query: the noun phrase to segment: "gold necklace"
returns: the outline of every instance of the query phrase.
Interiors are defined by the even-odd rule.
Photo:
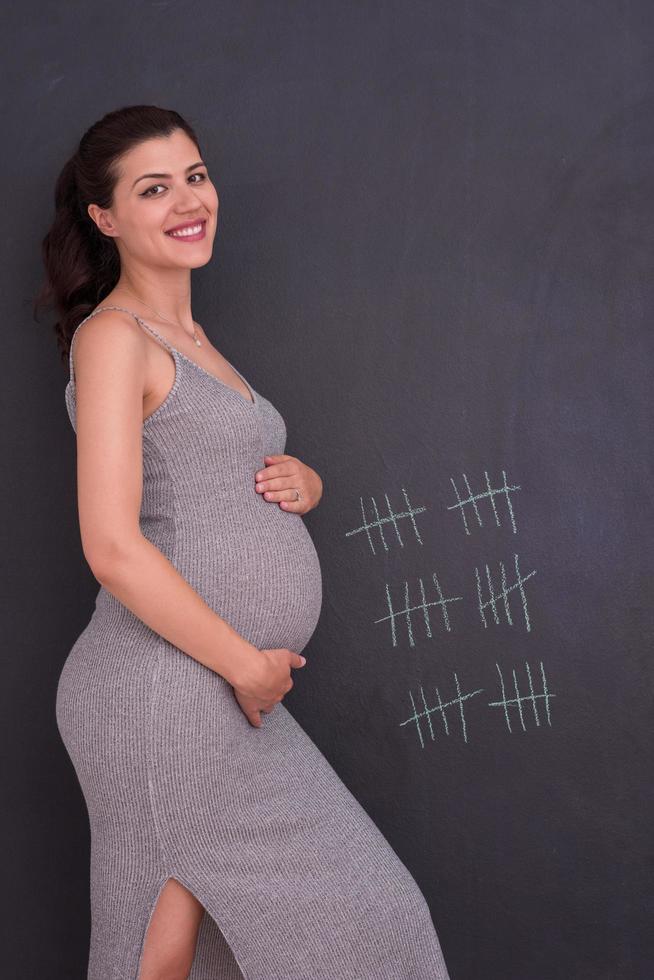
[[[167,321],[176,325],[185,332],[187,332],[183,326],[177,322],[172,320],[150,306],[129,290],[122,286],[123,291],[127,292],[135,298],[158,316]],[[198,347],[202,346],[202,343],[197,334],[194,321],[193,334],[192,339]]]

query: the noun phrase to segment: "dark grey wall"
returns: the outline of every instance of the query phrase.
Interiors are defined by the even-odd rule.
[[[30,304],[40,276],[39,244],[50,218],[54,178],[84,129],[110,108],[145,101],[175,107],[197,126],[222,203],[213,263],[194,274],[194,311],[216,344],[285,415],[289,451],[320,471],[326,488],[322,504],[305,519],[321,555],[325,592],[321,620],[287,703],[408,865],[429,900],[453,980],[646,980],[652,973],[652,491],[652,314],[654,310],[654,92],[651,3],[538,2],[330,2],[15,5],[3,10],[3,225],[4,331],[5,681],[3,692],[3,865],[13,884],[5,888],[3,976],[83,979],[88,939],[88,825],[83,799],[54,723],[54,688],[69,647],[89,618],[97,585],[83,562],[77,529],[74,440],[62,399],[65,379],[47,324],[33,325]]]

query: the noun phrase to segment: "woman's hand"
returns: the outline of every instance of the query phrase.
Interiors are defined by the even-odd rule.
[[[316,471],[296,458],[286,454],[264,456],[265,468],[255,473],[255,490],[263,495],[265,500],[278,503],[283,510],[303,514],[315,507],[321,499],[323,488],[322,480]],[[296,488],[301,495],[297,500]]]
[[[270,713],[294,685],[289,669],[303,667],[307,660],[303,656],[285,648],[273,648],[258,651],[260,655],[252,659],[248,667],[248,673],[233,688],[236,699],[249,722],[255,727],[262,727],[261,713]]]

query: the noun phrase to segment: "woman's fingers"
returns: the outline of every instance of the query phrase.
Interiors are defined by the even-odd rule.
[[[291,487],[285,489],[265,491],[262,495],[265,500],[276,502],[283,500],[290,501],[295,501],[297,498],[297,494],[296,489],[300,490],[300,494],[302,492],[300,488]]]
[[[259,699],[246,696],[241,694],[235,690],[234,692],[238,703],[249,722],[255,727],[261,727],[263,723],[262,714],[270,714],[278,702],[276,701],[266,702]]]

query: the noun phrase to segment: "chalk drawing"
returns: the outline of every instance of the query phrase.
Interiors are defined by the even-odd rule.
[[[489,605],[492,610],[495,623],[499,624],[501,620],[498,611],[498,604],[501,599],[508,625],[513,625],[509,601],[509,593],[517,589],[519,593],[527,631],[531,631],[531,626],[528,612],[526,595],[522,585],[537,572],[534,570],[524,577],[520,576],[518,565],[518,555],[514,554],[516,580],[512,585],[507,584],[506,570],[503,562],[499,561],[501,576],[501,591],[495,593],[495,589],[488,564],[485,566],[489,597],[488,601],[483,601],[481,580],[478,568],[475,566],[479,609],[484,627],[488,626],[485,610]]]
[[[404,607],[397,609],[393,608],[393,603],[388,583],[385,584],[386,598],[390,614],[374,621],[375,623],[390,622],[392,642],[393,646],[397,646],[396,619],[405,619],[410,646],[415,646],[412,618],[412,613],[421,612],[427,637],[432,638],[431,625],[428,608],[436,606],[441,608],[444,626],[447,631],[451,631],[449,616],[447,608],[448,603],[462,600],[461,596],[445,598],[436,573],[432,573],[432,579],[438,595],[438,599],[427,601],[422,577],[418,579],[421,598],[421,603],[414,605],[410,605],[409,598],[409,584],[405,580],[404,587]]]
[[[420,722],[425,720],[431,740],[435,740],[435,734],[431,716],[436,713],[440,714],[445,736],[450,736],[450,730],[446,709],[453,708],[459,720],[464,741],[467,742],[467,732],[464,708],[465,701],[481,693],[484,689],[479,689],[462,695],[457,674],[453,672],[457,693],[457,697],[447,702],[443,702],[438,688],[435,687],[437,703],[429,708],[422,685],[420,689],[420,699],[422,703],[422,708],[418,710],[411,691],[409,695],[414,713],[404,721],[400,723],[400,727],[411,724],[415,724],[420,742],[421,748],[425,748],[425,743]]]
[[[468,738],[464,702],[484,691],[483,687],[462,695],[457,673],[453,672],[457,696],[449,701],[443,702],[439,689],[435,686],[436,700],[430,707],[422,685],[419,690],[418,706],[411,690],[409,694],[413,713],[403,721],[399,723],[399,727],[414,725],[422,748],[426,745],[423,729],[425,726],[432,743],[437,738],[431,716],[435,714],[440,715],[443,733],[450,736],[450,724],[448,720],[447,709],[458,718],[463,739],[467,744]],[[511,707],[517,712],[522,732],[527,731],[527,720],[532,714],[536,727],[541,727],[541,718],[538,708],[538,700],[543,702],[545,720],[548,726],[552,727],[550,708],[550,699],[557,695],[549,691],[543,663],[539,663],[540,669],[542,692],[536,692],[529,663],[525,661],[525,667],[529,693],[521,694],[515,669],[512,670],[514,697],[509,695],[502,671],[497,663],[495,665],[499,675],[502,700],[488,702],[488,707],[502,709],[508,731],[513,734],[510,712]]]
[[[374,519],[368,520],[366,513],[363,496],[360,500],[363,524],[345,533],[346,537],[362,533],[366,534],[372,553],[376,554],[374,543],[371,530],[377,529],[385,552],[390,551],[384,536],[384,525],[392,525],[400,547],[404,547],[400,532],[398,521],[403,520],[408,520],[419,543],[423,544],[415,519],[415,515],[426,511],[426,507],[412,508],[406,490],[402,489],[407,510],[394,512],[387,494],[383,493],[386,502],[387,516],[381,516],[375,498],[371,496],[372,507],[374,514]]]
[[[538,711],[537,699],[543,699],[547,724],[551,727],[549,699],[556,696],[549,691],[542,661],[540,665],[542,686],[542,693],[535,694],[529,663],[525,662],[525,666],[528,680],[529,694],[521,695],[520,693],[515,668],[512,672],[515,698],[507,697],[505,682],[500,667],[495,664],[499,675],[502,697],[501,701],[489,702],[489,707],[499,707],[503,709],[507,730],[512,733],[511,721],[509,713],[509,708],[514,705],[517,710],[522,729],[526,732],[525,715],[522,704],[527,701],[531,706],[536,726],[540,726],[541,722]]]
[[[484,473],[487,490],[473,495],[466,473],[462,474],[468,496],[462,497],[453,478],[450,478],[458,503],[449,506],[447,510],[459,510],[463,523],[465,534],[470,535],[466,513],[466,508],[471,508],[477,520],[479,527],[483,526],[482,517],[478,505],[478,501],[486,499],[490,500],[495,520],[496,526],[500,527],[501,523],[495,500],[496,495],[504,495],[511,522],[513,533],[518,533],[510,493],[522,489],[518,486],[508,486],[506,472],[502,469],[503,485],[499,488],[492,488],[487,470]]]

